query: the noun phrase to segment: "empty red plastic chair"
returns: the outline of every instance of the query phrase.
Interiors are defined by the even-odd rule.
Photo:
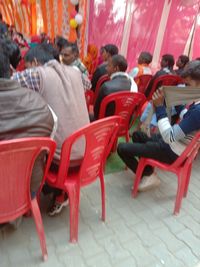
[[[30,187],[30,182],[33,166],[38,155],[44,150],[48,152],[48,157],[44,173],[45,176],[52,160],[56,145],[52,139],[36,137],[37,138],[26,138],[3,141],[0,142],[0,223],[12,221],[30,211],[32,212],[35,222],[37,231],[40,241],[42,251],[43,259],[47,261],[47,251],[44,230],[42,220],[36,197],[31,198]]]
[[[151,79],[152,79],[152,75],[150,74],[145,74],[138,77],[135,77],[134,79],[136,83],[138,86],[138,92],[145,94],[145,92],[148,86]]]
[[[182,78],[180,76],[169,74],[165,75],[163,75],[155,79],[150,92],[147,98],[149,99],[147,100],[151,100],[153,94],[159,87],[164,86],[175,86],[179,84],[183,83]]]
[[[198,152],[200,145],[200,132],[198,132],[194,137],[190,143],[183,152],[177,159],[175,162],[170,165],[151,159],[147,158],[142,158],[139,160],[139,164],[137,169],[136,176],[133,189],[132,192],[132,197],[136,197],[139,185],[143,171],[146,165],[150,165],[164,170],[172,172],[176,174],[178,178],[178,185],[175,204],[174,210],[174,214],[178,214],[180,210],[182,200],[183,196],[186,197],[188,189],[190,178],[193,160],[194,160]]]
[[[101,186],[102,206],[102,220],[105,220],[105,192],[104,177],[103,173],[105,161],[108,154],[110,150],[118,130],[119,125],[121,118],[117,116],[113,116],[108,118],[96,121],[84,127],[77,131],[65,140],[62,147],[60,163],[58,173],[49,172],[47,176],[47,183],[52,186],[63,190],[67,193],[69,198],[70,214],[70,242],[77,242],[78,238],[79,205],[80,201],[80,188],[88,185],[95,181],[99,177]],[[80,168],[76,171],[70,172],[69,169],[70,157],[72,145],[80,138],[85,138],[85,150],[83,158],[81,164]]]
[[[98,96],[100,89],[103,84],[104,82],[105,84],[105,82],[110,80],[109,76],[107,74],[103,75],[98,81],[95,89],[94,95],[94,99],[92,100],[94,100],[93,104],[95,104],[95,102]]]
[[[129,129],[131,126],[135,121],[139,115],[140,114],[140,110],[145,102],[146,101],[146,97],[141,93],[136,93],[127,91],[123,91],[123,92],[112,93],[104,98],[101,104],[99,114],[99,119],[105,118],[106,114],[106,110],[107,108],[110,103],[114,103],[115,107],[114,115],[117,115],[122,117],[121,123],[120,124],[120,128],[117,135],[118,137],[123,136],[125,136],[127,143],[129,140]],[[133,118],[133,121],[130,120]]]

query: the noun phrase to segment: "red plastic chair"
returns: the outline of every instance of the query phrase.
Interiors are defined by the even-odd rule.
[[[48,159],[46,165],[44,174],[46,174],[50,165],[56,146],[55,142],[49,138],[37,137],[35,138],[27,138],[17,139],[6,141],[1,141],[0,144],[0,223],[12,221],[30,211],[32,212],[35,222],[37,231],[40,241],[41,250],[42,250],[43,259],[47,261],[47,253],[45,237],[43,225],[41,216],[36,196],[31,199],[30,188],[30,182],[33,166],[35,161],[37,157],[42,151],[46,150],[48,153]]]
[[[178,178],[178,185],[175,204],[174,210],[174,214],[178,214],[180,210],[182,200],[183,196],[186,197],[188,189],[190,178],[193,160],[194,160],[197,154],[200,147],[200,130],[194,137],[190,143],[183,152],[177,159],[173,164],[169,165],[152,159],[146,158],[142,158],[140,159],[136,174],[136,178],[134,184],[134,186],[132,192],[132,197],[136,197],[139,185],[143,171],[146,165],[150,165],[168,171],[172,172],[176,174]]]
[[[103,75],[98,81],[95,89],[94,95],[94,99],[92,100],[94,100],[93,104],[95,104],[97,98],[101,87],[105,82],[110,80],[109,76],[107,74]]]
[[[120,124],[120,128],[116,137],[125,136],[127,143],[129,140],[129,130],[131,126],[132,126],[139,115],[140,114],[140,110],[142,106],[146,100],[146,97],[141,93],[137,93],[126,91],[122,91],[124,92],[119,92],[111,94],[105,97],[102,102],[100,108],[99,115],[99,119],[105,118],[106,114],[106,109],[108,105],[112,102],[115,104],[115,111],[114,115],[118,115],[122,117],[121,123]],[[131,121],[132,117],[134,119]]]
[[[87,90],[86,92],[85,90],[85,95],[86,103],[88,111],[90,111],[90,106],[92,106],[94,102],[94,92],[91,90]]]
[[[149,93],[148,100],[151,100],[153,94],[159,87],[164,86],[175,86],[179,84],[183,83],[182,78],[180,76],[169,74],[165,75],[163,75],[155,79],[155,80],[152,86],[151,92]]]
[[[134,77],[136,78],[134,79],[136,83],[138,86],[138,92],[145,94],[145,92],[148,86],[151,79],[152,79],[152,75],[150,74],[144,74],[146,75],[142,75],[138,77]]]
[[[90,184],[98,178],[100,179],[101,188],[102,206],[102,220],[105,220],[105,192],[104,177],[103,172],[106,158],[110,150],[118,130],[119,125],[121,118],[118,116],[113,116],[108,118],[96,121],[84,127],[77,131],[65,140],[62,147],[60,163],[59,170],[57,174],[49,172],[47,176],[47,183],[52,186],[61,189],[67,193],[69,198],[70,212],[70,242],[77,242],[78,238],[79,205],[80,201],[80,188]],[[79,170],[73,172],[69,172],[69,168],[71,149],[73,144],[80,138],[85,138],[85,150],[82,162]]]

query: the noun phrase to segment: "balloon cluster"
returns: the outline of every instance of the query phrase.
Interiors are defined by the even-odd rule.
[[[71,12],[70,17],[71,17],[70,22],[70,27],[74,29],[75,29],[80,25],[82,24],[83,20],[83,19],[82,15],[78,13],[74,10],[75,11]],[[79,4],[79,0],[70,0],[71,3],[76,6],[77,5]]]

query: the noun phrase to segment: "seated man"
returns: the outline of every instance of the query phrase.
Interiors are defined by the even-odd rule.
[[[45,136],[47,137],[51,135],[54,124],[52,114],[48,106],[41,96],[35,92],[21,86],[18,82],[10,80],[10,64],[8,50],[6,42],[0,42],[0,111],[0,116],[1,120],[0,127],[0,140],[8,140],[18,138],[41,136]],[[38,188],[42,178],[43,172],[43,163],[44,159],[40,157],[40,160],[36,161],[31,182],[31,191],[36,192]]]
[[[127,69],[127,62],[125,58],[121,55],[114,55],[113,57],[109,58],[107,68],[107,72],[110,77],[111,80],[103,84],[100,89],[99,94],[96,100],[94,107],[94,119],[98,119],[100,107],[102,100],[107,96],[113,93],[119,92],[122,91],[130,91],[137,92],[137,86],[133,79],[126,73],[125,73]],[[109,107],[108,108],[106,112],[106,116],[112,115],[114,113],[114,109],[113,105]]]
[[[54,125],[54,120],[51,112],[48,106],[41,96],[37,93],[21,86],[19,83],[10,79],[10,67],[11,63],[16,62],[16,58],[12,57],[12,46],[10,46],[10,42],[4,41],[0,41],[0,122],[0,141],[29,137],[49,137],[52,133]],[[34,196],[38,189],[42,180],[45,160],[45,154],[41,153],[38,157],[34,164],[31,181],[30,188],[32,195]],[[16,228],[18,228],[22,217],[18,217],[15,221],[9,222]],[[0,228],[8,225],[6,224],[0,224]]]
[[[59,163],[62,145],[65,139],[77,130],[89,123],[89,117],[87,109],[82,81],[80,72],[72,67],[61,64],[56,60],[53,59],[53,55],[49,54],[47,51],[43,50],[39,47],[35,47],[33,61],[33,63],[42,64],[46,63],[45,65],[31,68],[19,73],[13,74],[13,79],[19,82],[22,86],[38,92],[51,107],[58,117],[58,121],[57,130],[55,135],[55,139],[57,146],[52,165],[51,170],[57,171],[59,167]],[[75,144],[72,149],[72,153],[70,161],[70,166],[75,167],[79,166],[83,156],[84,144],[81,140]],[[52,216],[58,213],[66,206],[68,201],[62,193],[60,196],[58,196],[50,209],[49,214]],[[29,53],[31,53],[30,49]]]
[[[145,96],[148,97],[150,93],[154,82],[156,78],[157,78],[164,75],[169,74],[176,74],[174,70],[173,69],[174,63],[175,63],[173,55],[168,54],[164,54],[166,55],[163,55],[161,61],[160,66],[161,64],[161,69],[158,71],[156,73],[151,80],[145,92]]]
[[[169,164],[173,163],[184,150],[187,145],[191,140],[191,136],[195,135],[195,131],[200,130],[200,105],[199,101],[193,103],[189,108],[187,112],[182,112],[183,117],[181,118],[180,122],[171,126],[171,125],[167,116],[166,108],[164,104],[164,95],[162,91],[158,89],[153,95],[152,100],[155,108],[158,124],[160,134],[155,134],[149,137],[142,132],[134,132],[132,137],[133,143],[122,143],[118,145],[118,153],[121,158],[132,171],[136,173],[138,162],[138,158],[142,157],[151,158]],[[185,79],[186,84],[199,89],[200,87],[200,62],[196,61],[191,61],[186,67],[182,75]],[[161,182],[155,174],[153,168],[150,166],[146,166],[143,173],[143,177],[139,186],[139,191],[144,191],[156,186]]]
[[[139,57],[138,59],[138,63],[137,67],[133,68],[129,74],[132,78],[138,77],[142,75],[150,74],[150,75],[152,74],[151,67],[150,69],[149,65],[152,61],[152,55],[148,52],[141,52]]]
[[[92,85],[92,89],[95,93],[96,86],[98,81],[103,75],[107,74],[107,70],[106,67],[108,63],[108,60],[113,56],[118,54],[118,49],[115,45],[111,44],[108,44],[101,48],[102,49],[102,53],[101,53],[104,63],[98,66],[94,73],[91,81]]]
[[[60,56],[61,54],[61,60],[63,64],[71,66],[77,69],[81,72],[84,90],[89,90],[91,87],[91,83],[89,79],[89,75],[87,69],[80,59],[79,56],[79,51],[76,43],[65,43],[62,48],[61,51]]]
[[[175,70],[176,74],[181,76],[181,75],[184,70],[184,68],[189,61],[189,57],[185,55],[181,55],[180,57],[179,55],[178,61],[177,59],[176,66],[179,68]]]

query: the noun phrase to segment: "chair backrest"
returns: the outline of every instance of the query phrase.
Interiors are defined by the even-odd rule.
[[[182,78],[180,76],[169,74],[165,74],[167,75],[163,75],[155,79],[154,83],[153,83],[151,91],[148,96],[148,100],[151,100],[153,94],[159,87],[164,86],[175,86],[179,84],[183,83]]]
[[[104,84],[102,83],[106,83],[105,82],[110,80],[109,76],[106,74],[102,76],[101,76],[97,83],[95,90],[94,96],[94,100],[93,104],[95,104],[95,102],[99,94],[101,86]]]
[[[152,75],[150,74],[145,74],[138,77],[135,77],[134,79],[136,83],[138,86],[138,92],[142,93],[146,93],[145,92],[148,86],[151,79],[152,79]]]
[[[200,131],[198,131],[182,153],[177,159],[171,166],[174,167],[180,167],[187,161],[188,163],[192,163],[192,162],[195,158],[197,154],[200,147]]]
[[[132,116],[134,115],[138,116],[140,110],[142,106],[145,102],[146,101],[146,97],[141,93],[137,93],[126,91],[122,91],[124,92],[119,92],[111,94],[105,97],[102,102],[100,108],[99,115],[99,119],[103,119],[106,115],[106,111],[107,107],[110,103],[114,103],[115,106],[114,111],[114,115],[117,115],[122,117],[122,119],[120,125],[120,129],[118,133],[118,137],[124,135],[129,128]]]
[[[56,143],[52,139],[43,137],[37,137],[33,138],[24,138],[5,141],[0,141],[0,223],[3,222],[11,221],[18,217],[18,216],[22,215],[30,209],[31,200],[30,191],[30,183],[33,166],[36,159],[39,154],[44,150],[48,152],[48,158],[44,172],[44,176],[45,176],[50,165],[56,147]]]
[[[93,105],[94,100],[93,102],[94,98],[94,92],[91,90],[86,90],[85,93],[86,104],[87,106],[88,112],[89,110],[90,105]]]
[[[61,156],[59,170],[56,185],[62,189],[67,177],[70,159],[71,150],[72,146],[75,142],[81,138],[85,138],[85,149],[83,159],[81,163],[80,170],[80,185],[86,185],[90,183],[95,180],[98,176],[104,165],[107,156],[109,151],[110,151],[116,136],[119,126],[121,118],[118,116],[114,116],[107,118],[91,123],[84,127],[74,133],[64,141],[61,152]]]

